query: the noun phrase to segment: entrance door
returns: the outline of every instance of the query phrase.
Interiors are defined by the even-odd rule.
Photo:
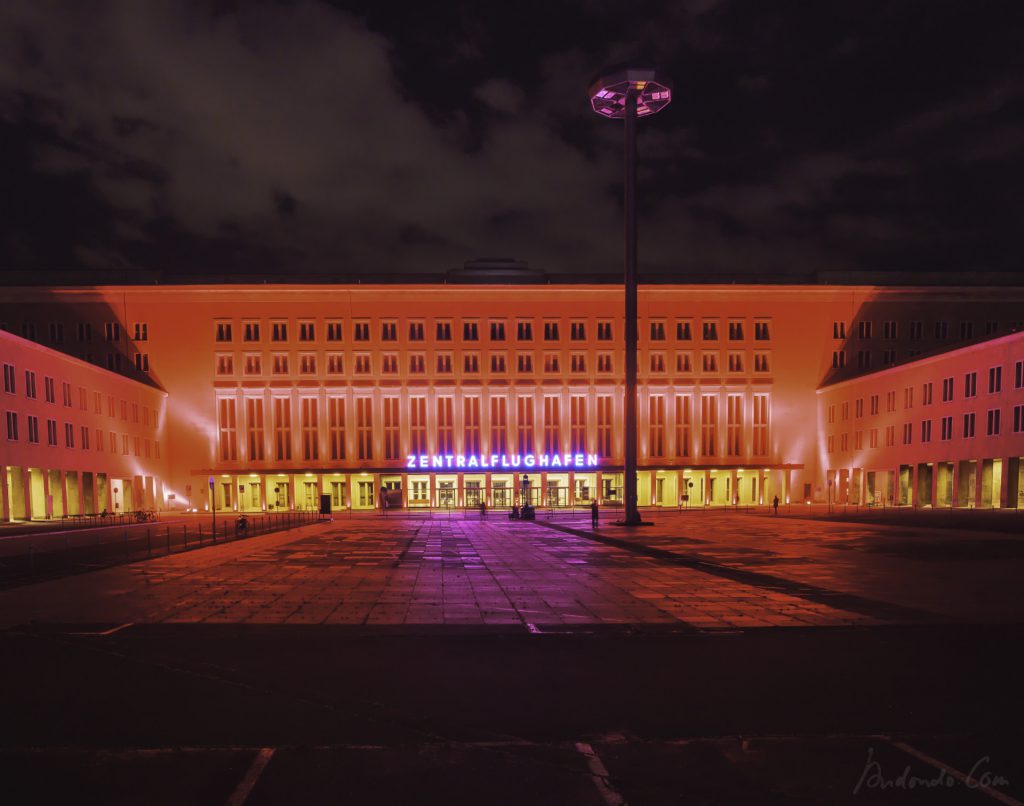
[[[455,508],[455,483],[452,481],[441,481],[438,485],[438,507]]]
[[[374,507],[374,500],[373,481],[360,480],[357,484],[358,502],[359,507],[364,508],[370,508]]]
[[[492,502],[494,507],[509,507],[512,505],[511,494],[507,481],[501,480],[492,482]]]
[[[308,510],[317,510],[319,507],[319,494],[316,481],[306,481],[303,483],[304,491],[304,507]]]
[[[479,481],[467,481],[465,483],[465,503],[466,507],[479,507],[482,496],[481,486]]]

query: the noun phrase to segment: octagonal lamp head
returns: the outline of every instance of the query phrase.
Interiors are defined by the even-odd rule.
[[[637,101],[637,117],[652,116],[671,102],[672,86],[668,79],[653,68],[623,66],[615,68],[611,68],[592,82],[588,92],[593,110],[602,117],[613,118],[621,118],[625,116],[626,97],[629,92],[635,93]]]

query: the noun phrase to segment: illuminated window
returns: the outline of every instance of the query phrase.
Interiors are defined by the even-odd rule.
[[[517,322],[517,341],[532,341],[533,337],[532,332],[532,322],[527,320],[522,320]]]
[[[328,342],[339,342],[343,340],[343,330],[341,320],[328,320],[326,323],[326,337]]]
[[[437,452],[441,454],[450,454],[454,452],[454,435],[453,402],[452,397],[439,397],[437,401]]]
[[[481,451],[481,431],[480,398],[475,396],[468,396],[463,399],[464,409],[463,415],[464,439],[463,452],[472,455],[479,455]]]
[[[519,353],[517,356],[517,370],[519,373],[528,374],[533,372],[532,355],[531,353]]]
[[[989,436],[995,436],[1000,434],[1000,427],[1001,409],[992,409],[987,411],[987,427],[986,434]]]
[[[650,341],[661,341],[665,340],[665,323],[662,321],[652,321],[650,324]]]
[[[479,341],[479,331],[478,322],[474,321],[463,321],[463,341]]]
[[[451,322],[446,320],[440,320],[436,322],[436,341],[451,341],[452,339]]]
[[[506,361],[506,357],[504,353],[492,353],[490,356],[490,372],[493,374],[503,374],[507,372]]]
[[[289,372],[288,361],[288,355],[284,353],[276,353],[272,355],[272,374],[286,374]]]
[[[677,395],[675,399],[675,414],[676,458],[688,458],[691,452],[692,436],[691,426],[692,416],[692,397],[688,395]]]
[[[570,400],[570,449],[573,454],[586,452],[587,434],[587,398],[582,395],[571,395]]]
[[[743,360],[743,353],[737,352],[730,352],[728,355],[728,369],[730,373],[741,373],[744,371]]]
[[[597,454],[603,458],[611,458],[613,454],[612,436],[613,422],[613,398],[609,395],[599,395],[597,399]]]
[[[385,321],[381,323],[381,341],[397,341],[397,323],[394,321]]]
[[[663,458],[665,451],[665,408],[663,395],[652,395],[649,399],[649,435],[648,456],[654,458]]]
[[[613,370],[613,357],[611,353],[599,353],[597,357],[597,371],[600,373],[611,373]]]
[[[576,373],[582,373],[586,372],[586,354],[582,353],[573,353],[571,356],[571,372]]]
[[[742,340],[744,339],[744,335],[743,320],[730,320],[728,324],[729,332],[729,340],[733,341]]]
[[[973,438],[975,435],[975,412],[963,414],[963,438]]]
[[[398,397],[383,397],[383,426],[384,460],[394,460],[400,458],[400,435],[399,402]]]
[[[329,446],[331,460],[342,460],[346,458],[345,427],[346,418],[345,411],[345,397],[327,397],[328,433]]]
[[[341,353],[331,352],[326,354],[327,366],[327,373],[331,375],[339,375],[344,373],[344,367],[343,354]]]
[[[770,371],[770,364],[769,353],[763,352],[754,352],[754,373],[766,373]]]
[[[354,341],[361,342],[368,342],[370,339],[370,325],[369,321],[363,320],[354,322],[354,333],[353,335]]]
[[[753,443],[753,455],[760,457],[767,456],[769,452],[769,399],[767,394],[754,394],[753,399],[753,429],[752,433]]]
[[[988,393],[993,394],[1001,392],[1002,366],[989,368],[988,379]]]
[[[507,453],[507,398],[500,396],[491,397],[490,406],[490,449],[492,453],[503,454]]]
[[[422,455],[427,453],[426,420],[426,399],[422,397],[415,397],[410,399],[410,450],[412,454]]]
[[[544,321],[544,341],[555,341],[559,340],[559,325],[558,321]]]
[[[754,329],[755,340],[760,341],[770,340],[770,320],[755,320]]]
[[[262,362],[260,354],[248,353],[244,355],[244,366],[243,370],[245,375],[257,375],[262,374]]]
[[[246,421],[248,457],[249,461],[264,461],[264,402],[262,398],[251,397],[246,399]]]
[[[236,409],[235,400],[230,398],[220,398],[219,403],[219,457],[221,461],[237,461],[237,446]]]
[[[506,336],[505,323],[504,321],[491,321],[489,325],[490,331],[490,341],[505,341]]]
[[[313,321],[306,320],[299,322],[299,340],[305,342],[310,342],[315,340],[315,325]]]
[[[692,354],[688,352],[681,352],[676,354],[676,372],[687,374],[692,372]]]
[[[467,374],[475,374],[479,372],[479,355],[476,353],[464,353],[463,356],[464,359],[463,372]]]
[[[287,322],[283,320],[271,322],[271,339],[275,342],[283,342],[288,340],[288,333]]]
[[[718,371],[717,353],[711,352],[706,352],[702,354],[702,371],[706,373],[712,373]]]
[[[414,320],[409,322],[409,341],[417,341],[419,342],[424,341],[424,323],[419,320]]]
[[[307,375],[315,375],[317,371],[316,364],[316,355],[312,353],[303,353],[299,355],[299,368],[300,374]]]
[[[532,397],[517,397],[517,449],[520,454],[534,453],[534,402]]]
[[[560,433],[560,398],[553,396],[544,396],[544,452],[550,454],[561,452]]]
[[[704,320],[702,323],[702,338],[706,341],[717,341],[718,337],[717,326],[717,320]]]
[[[436,356],[436,372],[439,374],[448,374],[452,373],[452,355],[449,353],[438,353]]]
[[[398,374],[398,355],[394,353],[386,353],[381,356],[381,372],[385,375],[393,375]]]
[[[290,399],[282,397],[274,397],[274,425],[275,459],[279,461],[290,461],[292,457],[291,438],[291,412]]]
[[[425,354],[420,353],[409,354],[409,370],[410,374],[425,374]]]
[[[560,358],[558,353],[553,353],[549,352],[544,354],[544,373],[558,373],[560,370]]]
[[[316,398],[308,397],[302,397],[301,402],[302,424],[303,460],[314,461],[319,459],[319,419],[318,402]]]
[[[611,341],[613,338],[612,321],[599,321],[597,324],[597,337],[599,341]]]
[[[359,353],[354,356],[354,374],[361,375],[367,375],[371,373],[371,356],[367,353]]]
[[[977,372],[965,373],[964,392],[964,398],[971,398],[976,396],[977,378]]]
[[[701,395],[701,455],[707,457],[716,456],[718,412],[718,401],[716,395]]]
[[[372,400],[368,397],[357,397],[356,402],[357,451],[359,460],[373,460],[373,446],[372,437],[373,427]]]
[[[582,341],[586,339],[586,329],[584,321],[572,321],[570,327],[570,338],[574,341]]]

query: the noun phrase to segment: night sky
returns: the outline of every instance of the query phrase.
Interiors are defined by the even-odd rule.
[[[1017,2],[763,2],[759,0],[697,0],[685,3],[544,2],[380,3],[5,0],[0,6],[0,266],[7,272],[89,270],[97,275],[254,276],[283,281],[306,274],[362,279],[407,272],[438,274],[483,255],[512,257],[554,274],[616,274],[621,266],[621,125],[591,113],[585,89],[605,64],[643,56],[674,78],[674,102],[665,112],[640,123],[640,259],[643,272],[703,278],[770,277],[820,272],[1024,271],[1024,4]]]

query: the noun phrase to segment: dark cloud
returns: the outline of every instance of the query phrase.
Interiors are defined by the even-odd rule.
[[[694,273],[800,273],[817,270],[1019,269],[1024,161],[1021,151],[1024,87],[1015,4],[768,4],[735,0],[684,3],[418,4],[400,12],[380,4],[297,2],[195,3],[122,0],[87,4],[14,0],[0,7],[0,132],[7,201],[0,230],[5,269],[131,268],[187,273],[325,273],[333,275],[442,271],[478,255],[508,254],[554,272],[615,272],[620,260],[621,127],[593,117],[584,98],[588,80],[602,64],[646,52],[676,80],[676,100],[663,114],[642,124],[641,256],[647,270]]]

